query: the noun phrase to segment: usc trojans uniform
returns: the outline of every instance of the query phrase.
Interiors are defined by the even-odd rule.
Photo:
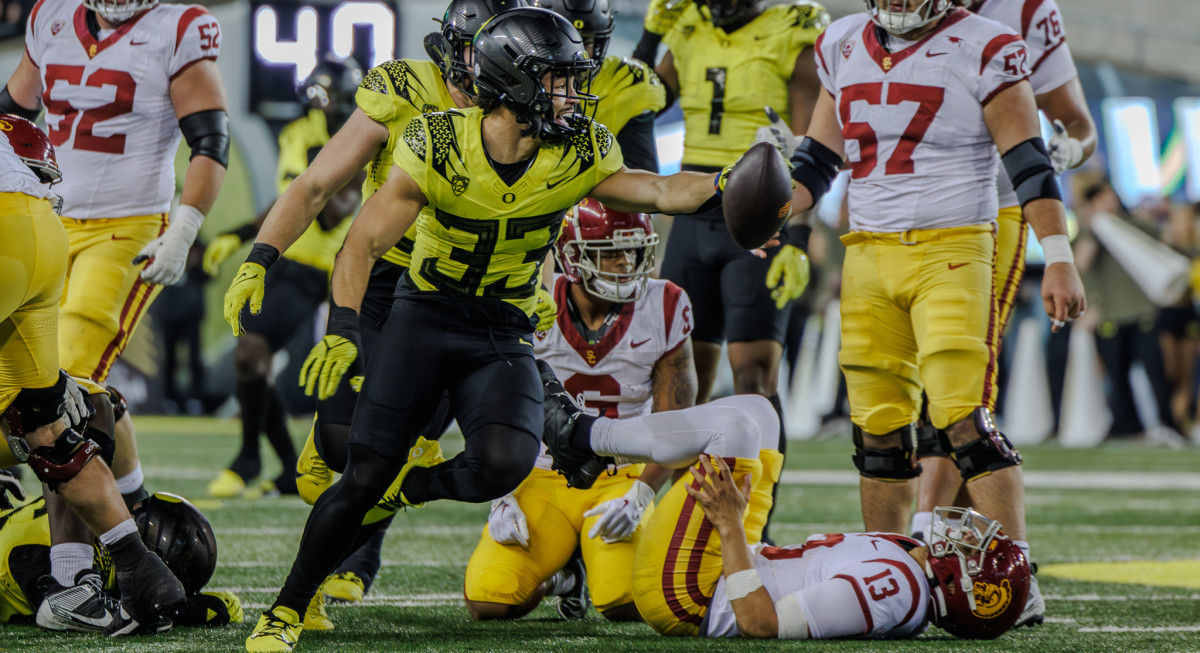
[[[26,32],[27,55],[40,71],[48,132],[65,179],[58,189],[64,200],[61,216],[69,238],[68,274],[62,300],[59,335],[61,366],[94,392],[102,392],[104,380],[160,288],[139,278],[142,267],[130,263],[148,243],[164,233],[175,186],[173,155],[182,137],[168,91],[172,80],[197,61],[218,58],[221,31],[215,18],[201,6],[162,4],[134,16],[102,39],[93,34],[88,10],[76,0],[40,0],[31,13]]]

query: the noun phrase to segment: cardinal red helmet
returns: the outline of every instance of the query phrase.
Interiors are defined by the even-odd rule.
[[[931,615],[933,623],[955,636],[970,639],[994,639],[1012,627],[1023,611],[1030,590],[1031,570],[1024,553],[1000,530],[1000,524],[970,509],[935,507],[929,539],[929,555],[926,562],[926,573],[930,580],[932,600]]]
[[[566,277],[573,283],[582,283],[590,293],[602,299],[618,303],[633,302],[645,295],[649,276],[654,267],[658,237],[653,231],[651,220],[647,214],[622,212],[607,208],[594,199],[585,199],[567,213],[560,236],[555,247],[556,257]],[[627,257],[622,271],[603,271],[600,258],[620,252]]]
[[[5,135],[16,154],[38,177],[42,183],[53,184],[61,179],[61,173],[57,165],[54,149],[47,136],[36,124],[24,118],[9,114],[0,114],[0,132]]]

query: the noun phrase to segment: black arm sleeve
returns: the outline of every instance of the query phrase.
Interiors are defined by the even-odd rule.
[[[654,68],[657,57],[657,50],[663,36],[644,30],[642,35],[633,52],[632,57],[641,61]]]
[[[32,109],[27,109],[18,104],[11,96],[6,84],[0,92],[0,113],[6,113],[25,118],[31,121],[35,121],[41,112],[41,107],[39,106]]]
[[[617,135],[617,140],[622,152],[625,164],[629,168],[657,173],[659,170],[654,132],[654,121],[655,115],[651,112],[644,112],[628,122]]]

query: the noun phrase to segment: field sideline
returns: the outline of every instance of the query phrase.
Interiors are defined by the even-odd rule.
[[[470,622],[462,605],[462,579],[467,560],[486,522],[487,506],[443,502],[399,516],[384,547],[384,569],[364,606],[330,608],[336,631],[303,634],[297,651],[593,651],[609,648],[626,651],[828,650],[863,651],[1200,651],[1200,550],[1194,545],[1200,532],[1200,450],[1170,451],[1115,444],[1097,450],[1065,450],[1052,446],[1025,449],[1030,540],[1048,605],[1048,624],[1035,629],[1015,631],[997,642],[963,642],[936,630],[909,642],[842,642],[800,643],[682,640],[658,636],[642,624],[611,625],[593,611],[584,622],[563,622],[545,605],[519,622]],[[295,497],[220,502],[204,498],[204,486],[234,454],[238,428],[236,420],[140,417],[135,420],[148,489],[174,491],[194,500],[208,514],[220,541],[220,562],[211,587],[236,590],[246,607],[247,623],[217,630],[177,629],[159,637],[110,640],[79,634],[59,635],[24,626],[0,627],[0,651],[240,651],[259,611],[272,600],[290,565],[309,508]],[[813,532],[860,530],[857,490],[847,440],[792,443],[771,535],[779,544],[799,542]],[[448,435],[443,444],[450,453],[461,449],[461,438]],[[292,430],[298,437],[308,428],[297,421]]]

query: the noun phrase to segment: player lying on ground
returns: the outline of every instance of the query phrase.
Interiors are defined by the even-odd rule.
[[[176,495],[156,493],[134,509],[134,517],[141,540],[160,558],[168,562],[170,571],[184,585],[187,605],[171,616],[176,626],[219,626],[243,621],[241,603],[235,593],[224,591],[200,591],[213,574],[217,558],[216,540],[207,519],[192,505]],[[52,609],[42,599],[59,585],[50,574],[50,521],[43,497],[27,502],[19,481],[6,472],[0,472],[0,585],[7,589],[0,593],[0,623],[31,623],[38,613]],[[86,632],[105,632],[112,629],[114,615],[119,613],[120,593],[109,550],[97,540],[94,546],[92,567],[81,573],[77,585],[94,590],[77,598],[74,612],[87,620],[75,618],[72,623],[86,623],[90,628],[72,628]]]
[[[545,444],[568,481],[586,486],[605,467],[596,463],[648,461],[679,469],[700,461],[663,496],[646,526],[635,559],[633,587],[639,613],[659,632],[672,635],[796,639],[915,637],[931,622],[962,638],[993,638],[1005,632],[1019,617],[1027,596],[1031,573],[1024,555],[992,520],[972,511],[939,508],[928,545],[900,535],[879,533],[813,535],[803,545],[765,546],[760,537],[771,502],[771,489],[779,479],[781,456],[771,448],[779,422],[768,400],[752,395],[732,396],[697,407],[622,420],[592,417],[581,412],[547,366],[540,365],[545,392]]]
[[[657,238],[647,214],[614,211],[589,198],[569,211],[554,252],[565,274],[555,276],[553,289],[559,317],[549,330],[536,333],[534,356],[549,363],[588,412],[618,419],[689,407],[695,402],[696,380],[689,335],[692,328],[690,300],[679,287],[667,281],[648,278],[654,267]],[[671,473],[658,465],[625,465],[587,489],[571,488],[551,468],[551,460],[544,447],[531,474],[511,493],[493,502],[488,525],[469,561],[465,581],[466,607],[474,619],[516,619],[535,608],[545,594],[558,595],[557,611],[565,618],[581,618],[587,613],[588,597],[608,620],[639,620],[633,601],[632,582],[634,555],[657,491]]]

